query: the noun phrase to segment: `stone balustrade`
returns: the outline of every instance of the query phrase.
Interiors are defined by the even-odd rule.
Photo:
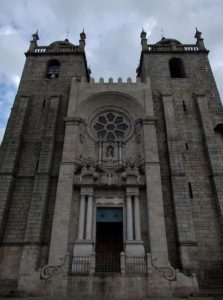
[[[174,45],[176,44],[170,45],[161,45],[149,44],[146,46],[148,46],[146,50],[145,48],[145,51],[154,52],[171,52],[175,51],[180,52],[197,52],[202,50],[195,44],[190,44]]]
[[[79,46],[73,46],[67,47],[69,46],[63,47],[59,46],[61,47],[58,48],[47,46],[36,46],[33,51],[30,51],[37,54],[52,53],[59,52],[68,53],[79,52],[83,52],[83,48],[82,50]]]

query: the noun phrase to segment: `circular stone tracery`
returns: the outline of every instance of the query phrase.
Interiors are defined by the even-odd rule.
[[[105,127],[107,131],[114,131],[116,128],[115,124],[111,123],[107,123]]]
[[[125,138],[128,134],[127,130],[130,127],[126,124],[127,122],[125,117],[115,112],[109,112],[99,116],[93,128],[96,130],[98,138],[108,140],[113,140],[117,139],[119,140]]]

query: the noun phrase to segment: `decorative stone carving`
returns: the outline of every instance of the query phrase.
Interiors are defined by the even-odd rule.
[[[153,260],[151,255],[149,252],[147,255],[147,261],[148,271],[149,273],[154,270],[154,269],[158,271],[158,273],[166,279],[170,281],[175,280],[176,278],[176,270],[172,267],[169,265],[156,265],[155,262],[156,259]]]
[[[101,185],[108,186],[122,186],[131,185],[136,186],[145,184],[144,167],[144,160],[135,160],[131,157],[125,161],[120,162],[116,161],[111,157],[106,161],[94,161],[91,157],[79,159],[75,163],[75,169],[74,184],[80,184],[82,185],[89,184],[101,186]],[[107,149],[107,155],[112,156],[113,149],[110,144]]]
[[[107,147],[106,154],[108,158],[111,157],[109,158],[114,157],[114,150],[113,146],[110,145]]]
[[[44,266],[41,270],[41,271],[40,275],[42,279],[48,279],[52,277],[61,273],[62,273],[62,267],[65,265],[66,259],[69,255],[70,254],[65,254],[65,256],[59,258],[59,264],[55,266],[50,265],[48,264]]]

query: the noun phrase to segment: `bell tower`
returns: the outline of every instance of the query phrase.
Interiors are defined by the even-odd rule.
[[[170,261],[175,265],[180,265],[187,271],[202,269],[204,273],[208,274],[210,268],[220,264],[222,257],[221,251],[222,247],[222,200],[223,190],[219,183],[223,178],[223,173],[220,169],[222,154],[222,145],[221,130],[216,130],[217,126],[222,123],[222,106],[208,58],[209,51],[205,47],[201,32],[196,29],[195,38],[197,43],[191,44],[183,44],[177,40],[163,37],[157,44],[148,44],[144,30],[141,34],[141,40],[142,48],[140,62],[136,75],[144,82],[148,75],[151,80],[151,85],[155,114],[157,118],[157,127],[158,143],[161,166],[162,187],[165,192],[164,201],[165,215]],[[175,226],[177,230],[176,238],[170,233]],[[176,258],[179,250],[179,262]],[[206,220],[204,225],[201,215]],[[207,226],[208,222],[212,223],[211,227]],[[174,247],[174,243],[178,244],[178,248]],[[220,216],[215,219],[215,215]],[[171,219],[175,214],[175,218]]]
[[[9,279],[14,280],[21,275],[31,273],[47,263],[55,199],[55,192],[57,188],[57,184],[64,140],[64,119],[67,114],[68,103],[71,81],[74,76],[78,82],[82,78],[89,82],[90,72],[88,68],[85,53],[85,41],[86,37],[85,32],[81,32],[79,45],[72,44],[69,40],[52,42],[49,46],[38,46],[39,36],[37,31],[30,42],[30,46],[26,54],[26,60],[21,80],[3,141],[1,146],[0,179],[1,208],[0,213],[0,222],[1,256],[3,260],[1,267],[3,278],[6,273]],[[11,271],[7,265],[6,261],[13,261]]]

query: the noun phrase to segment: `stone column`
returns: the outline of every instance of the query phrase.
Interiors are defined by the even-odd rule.
[[[78,233],[78,238],[79,240],[83,240],[84,238],[85,216],[85,197],[86,197],[85,195],[81,195],[80,204],[79,216]]]
[[[143,256],[145,255],[145,251],[144,247],[143,242],[141,239],[140,218],[139,204],[138,200],[139,200],[138,196],[139,190],[138,192],[138,187],[128,187],[126,191],[127,195],[126,201],[127,203],[127,239],[126,243],[125,252],[127,256]],[[134,200],[134,227],[133,224],[133,213],[132,200],[132,196]]]
[[[134,209],[135,225],[135,240],[141,240],[141,232],[140,215],[139,198],[138,194],[137,196],[136,194],[134,197]]]
[[[122,141],[118,142],[118,155],[119,163],[121,163],[122,159],[122,142],[120,142]]]
[[[78,233],[78,238],[75,242],[74,248],[73,251],[73,258],[74,256],[73,262],[75,261],[75,257],[78,256],[88,256],[92,253],[93,249],[92,232],[93,210],[93,187],[89,187],[83,186],[81,189],[81,194],[83,198],[84,196],[84,200],[81,197],[81,201],[84,201],[84,203],[80,205],[80,210],[81,216],[80,214]],[[85,205],[85,198],[86,196],[87,198],[87,207],[86,220],[85,217],[85,210],[86,212]],[[84,233],[84,231],[85,226],[86,227],[86,231]],[[79,229],[80,231],[80,236],[79,233]],[[74,272],[74,268],[73,266],[73,270]]]
[[[133,226],[132,209],[132,202],[131,195],[127,195],[127,241],[133,240]]]
[[[92,226],[93,210],[93,199],[92,195],[88,195],[88,201],[87,210],[86,227],[86,240],[91,240],[92,238]]]
[[[102,143],[100,140],[98,144],[99,146],[99,164],[101,164],[102,160]]]

